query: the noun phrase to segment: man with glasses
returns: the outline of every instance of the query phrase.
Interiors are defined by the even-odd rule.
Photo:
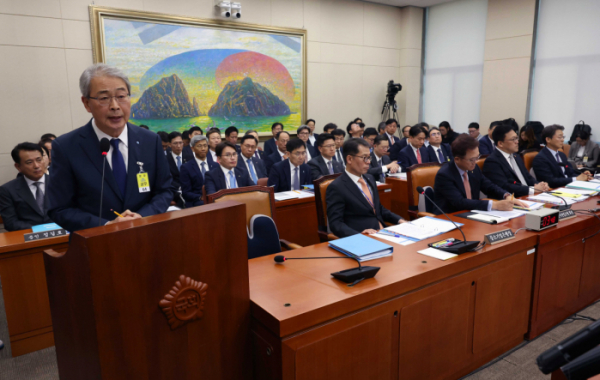
[[[185,207],[191,207],[203,205],[202,196],[202,187],[204,186],[206,173],[211,170],[220,166],[216,163],[209,163],[207,159],[208,149],[209,151],[207,137],[198,134],[191,139],[190,144],[194,153],[194,159],[189,161],[181,167],[180,176],[182,195],[186,202]]]
[[[257,146],[254,152],[254,157],[261,160],[265,158],[264,152],[261,147],[258,145]],[[259,138],[258,132],[254,130],[249,130],[245,132],[245,135],[250,135],[254,137],[257,142],[257,143],[260,141]]]
[[[306,150],[305,143],[299,139],[292,139],[287,142],[286,147],[286,151],[288,152],[289,158],[277,163],[273,165],[269,174],[268,186],[273,186],[275,192],[295,190],[300,190],[302,186],[311,184],[311,170],[309,166],[304,163],[306,154]]]
[[[368,143],[362,139],[356,138],[351,138],[344,144],[343,149],[346,162],[346,170],[328,186],[326,193],[327,213],[329,227],[336,236],[341,238],[361,233],[373,234],[384,227],[386,222],[395,224],[405,222],[402,218],[383,207],[379,200],[378,190],[373,176],[367,174],[371,160]]]
[[[398,156],[398,161],[403,168],[405,170],[413,165],[430,162],[429,151],[424,145],[426,139],[428,135],[427,131],[424,127],[416,125],[416,126],[411,127],[409,134],[409,142],[407,146],[401,150]]]
[[[206,132],[206,136],[208,140],[209,149],[209,153],[207,156],[208,161],[211,163],[218,163],[217,157],[216,150],[217,145],[221,143],[221,134],[219,128],[211,128]]]
[[[341,129],[334,129],[331,133],[335,140],[336,150],[334,157],[334,160],[341,163],[345,166],[345,162],[343,158],[343,145],[345,140],[346,132]]]
[[[166,212],[173,197],[171,186],[172,180],[159,136],[155,133],[128,123],[131,108],[129,80],[120,70],[104,64],[96,64],[86,68],[79,81],[84,107],[94,116],[87,125],[65,134],[53,141],[51,174],[48,189],[48,214],[54,222],[71,232],[106,224],[125,221]],[[106,137],[110,142],[110,148],[106,157],[104,182],[102,186],[103,156],[100,147],[100,141]],[[141,173],[148,178],[148,186],[140,186],[136,176]],[[99,211],[102,187],[104,188],[101,216],[99,221]],[[111,210],[119,212],[123,217],[117,217]]]
[[[452,144],[452,152],[454,156],[454,162],[441,166],[435,178],[434,190],[436,203],[444,212],[448,213],[465,210],[476,210],[489,211],[493,210],[508,211],[513,210],[513,205],[526,206],[525,204],[514,198],[512,194],[504,190],[493,183],[483,175],[477,164],[477,160],[480,158],[478,141],[466,134],[460,134]],[[500,200],[479,200],[480,192],[491,198]]]
[[[302,124],[297,130],[297,137],[305,143],[306,149],[306,154],[305,163],[307,163],[315,157],[318,156],[318,152],[314,146],[309,143],[310,130],[308,126]]]
[[[429,133],[429,142],[430,144],[427,148],[429,154],[430,162],[444,163],[453,161],[454,158],[452,154],[450,146],[448,144],[442,143],[442,136],[439,128],[434,126],[431,129]]]
[[[316,142],[318,148],[320,152],[320,155],[307,162],[311,169],[311,175],[313,181],[323,176],[332,174],[341,173],[344,169],[343,165],[333,159],[336,149],[335,141],[333,135],[326,133],[318,135]]]
[[[375,138],[373,151],[371,154],[371,159],[370,166],[367,173],[373,176],[380,182],[384,183],[387,172],[393,174],[401,171],[400,165],[395,161],[392,162],[387,154],[389,147],[389,139],[384,135],[379,135]]]
[[[283,131],[284,128],[282,123],[278,122],[274,122],[276,123],[273,123],[271,129],[273,137],[273,139],[270,139],[264,142],[264,152],[266,158],[277,151],[277,137],[279,133]]]
[[[171,148],[171,152],[167,156],[167,160],[172,178],[172,188],[174,195],[173,200],[178,208],[184,208],[184,202],[180,195],[181,191],[180,176],[180,171],[182,166],[191,159],[184,157],[183,153],[184,143],[182,138],[182,134],[176,131],[174,131],[169,134],[169,141]]]
[[[246,171],[237,167],[238,155],[235,146],[229,142],[224,142],[217,145],[216,150],[219,166],[206,173],[205,180],[205,189],[207,195],[215,193],[223,189],[233,189],[241,187],[245,187],[253,185]]]
[[[258,142],[256,138],[252,135],[246,135],[242,137],[241,144],[241,152],[238,160],[237,167],[246,171],[247,171],[254,186],[258,183],[258,179],[267,177],[266,169],[262,161],[254,156]]]
[[[286,146],[290,139],[289,133],[284,131],[280,131],[276,136],[276,147],[275,151],[265,158],[264,161],[265,167],[267,171],[267,174],[270,174],[271,168],[273,165],[286,159],[289,157]]]
[[[510,125],[500,125],[495,128],[492,137],[497,148],[486,158],[483,168],[483,174],[495,184],[518,197],[529,195],[533,195],[535,191],[541,192],[550,190],[546,182],[538,182],[527,170],[522,159],[517,153],[519,149],[519,141],[518,136]]]

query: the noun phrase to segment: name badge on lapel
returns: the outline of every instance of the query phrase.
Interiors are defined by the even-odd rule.
[[[138,161],[136,165],[139,165],[139,172],[137,175],[137,181],[140,194],[141,193],[151,192],[150,191],[150,186],[148,174],[143,169],[143,163]]]
[[[588,156],[584,156],[583,158],[583,162],[586,163],[588,162]]]

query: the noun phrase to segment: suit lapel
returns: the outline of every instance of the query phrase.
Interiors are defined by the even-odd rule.
[[[452,170],[454,180],[457,187],[461,192],[464,197],[466,198],[466,193],[461,175],[456,166],[457,165],[452,165],[450,168],[451,172]],[[471,182],[471,179],[472,175],[469,175],[469,182]]]
[[[358,189],[358,185],[354,183],[350,177],[344,172],[342,175],[342,179],[345,183],[346,188],[348,188],[350,192],[351,193],[358,199],[359,203],[361,203],[366,207],[371,210],[373,209],[365,197],[362,193],[361,190]]]
[[[321,168],[322,172],[326,174],[323,175],[329,175],[329,170],[326,164],[325,165],[325,161],[322,156],[318,156],[317,159]]]
[[[17,192],[22,199],[24,199],[27,204],[40,215],[43,216],[43,210],[40,210],[32,193],[28,186],[24,176],[19,176],[17,182]],[[47,192],[48,187],[47,185],[48,183],[46,181],[46,190],[45,195]],[[47,181],[47,175],[46,178]]]
[[[292,188],[291,171],[291,169],[289,164],[289,160],[286,164],[283,165],[283,168],[284,174],[286,178],[286,184],[289,184],[289,190],[293,189]]]
[[[217,171],[217,175],[220,183],[220,188],[223,189],[227,189],[227,182],[224,174],[222,169],[219,167]]]
[[[138,134],[134,129],[131,124],[128,124],[128,165],[127,169],[128,173],[125,200],[125,204],[132,197],[139,192],[137,182],[137,173],[140,171],[137,162],[141,160],[140,144]],[[145,163],[141,162],[146,165],[145,171],[149,169],[149,163]],[[150,146],[145,148],[150,149]]]

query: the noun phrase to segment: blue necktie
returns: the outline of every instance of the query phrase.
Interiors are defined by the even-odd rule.
[[[205,168],[206,163],[204,162],[202,162],[201,165],[201,171],[203,179],[204,179],[206,171],[206,166]]]
[[[250,174],[252,179],[255,185],[256,183],[257,185],[257,177],[254,169],[252,164],[252,160],[251,159],[247,159],[247,162]]]
[[[443,163],[444,162],[444,158],[440,148],[438,148],[438,155],[440,163]]]
[[[234,189],[238,187],[237,186],[235,176],[233,170],[231,170],[230,172],[229,170],[229,174],[230,180],[229,178],[230,189]]]
[[[299,181],[300,183],[299,176],[298,167],[295,167],[294,172],[294,176],[292,179],[292,190],[300,190],[300,186]]]
[[[177,166],[178,170],[180,170],[181,164],[181,158],[180,156],[176,156],[177,160]]]
[[[112,169],[115,179],[123,197],[125,196],[127,175],[126,169],[123,157],[119,149],[119,144],[120,140],[117,138],[112,138],[111,141],[111,145],[113,149],[112,156]]]
[[[334,173],[332,165],[332,161],[330,161],[329,160],[328,165],[329,174],[334,174]]]

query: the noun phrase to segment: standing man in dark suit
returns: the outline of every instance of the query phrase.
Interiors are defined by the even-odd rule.
[[[297,130],[297,138],[301,140],[305,143],[306,147],[306,152],[305,163],[307,163],[318,155],[319,153],[316,147],[310,144],[309,143],[310,130],[308,126],[302,124]]]
[[[488,130],[488,134],[479,139],[480,149],[480,154],[484,155],[488,155],[492,153],[495,145],[493,139],[492,141],[493,132],[496,127],[502,123],[499,121],[495,121],[490,124],[490,126]]]
[[[225,141],[227,141],[234,145],[239,156],[241,150],[240,146],[237,143],[238,139],[239,131],[235,126],[229,126],[225,131]]]
[[[319,134],[314,133],[316,123],[314,119],[308,119],[306,123],[307,126],[309,127],[310,131],[309,139],[307,143],[315,149],[317,149],[317,139],[319,135]]]
[[[326,192],[327,214],[329,227],[336,236],[341,238],[361,233],[374,234],[378,230],[384,228],[385,222],[397,224],[404,222],[402,218],[383,207],[379,200],[378,190],[373,177],[367,173],[371,157],[368,144],[364,140],[355,138],[347,140],[343,148],[347,165],[344,173],[329,185]]]
[[[191,146],[191,141],[195,135],[203,135],[202,129],[199,127],[194,125],[188,130],[188,134],[190,139],[190,144],[184,147],[182,153],[183,151],[183,157],[187,159],[188,161],[193,159],[194,155],[193,150]]]
[[[534,195],[535,191],[541,192],[550,190],[546,182],[539,182],[534,178],[530,174],[526,169],[524,163],[518,154],[519,142],[518,136],[510,125],[499,125],[494,129],[493,136],[493,140],[496,144],[496,148],[486,159],[483,168],[483,174],[495,184],[518,197],[529,195]]]
[[[193,157],[183,157],[183,145],[182,134],[176,131],[169,133],[169,139],[171,150],[166,156],[172,178],[172,182],[173,200],[179,208],[184,208],[184,202],[181,195],[180,171],[183,164],[193,159]]]
[[[202,188],[204,185],[204,179],[207,172],[220,166],[216,163],[209,163],[207,159],[208,147],[207,137],[200,135],[196,135],[191,139],[190,143],[195,155],[194,159],[189,161],[181,167],[180,176],[182,195],[186,202],[185,207],[191,207],[198,206],[203,204],[202,197]]]
[[[453,161],[454,158],[452,154],[450,146],[447,144],[442,143],[442,137],[439,128],[434,126],[431,129],[429,133],[429,142],[430,144],[427,148],[429,155],[430,162],[444,163]]]
[[[271,129],[273,137],[273,139],[270,139],[264,142],[264,153],[265,157],[268,157],[277,150],[277,145],[276,143],[278,134],[283,131],[284,128],[282,123],[276,122],[272,125]]]
[[[313,181],[323,176],[340,173],[344,170],[343,164],[334,160],[335,148],[336,147],[333,135],[326,133],[321,133],[317,139],[316,143],[320,153],[320,155],[307,162],[311,169],[311,176]]]
[[[388,119],[385,123],[385,134],[388,140],[390,148],[391,147],[396,143],[400,143],[400,138],[397,137],[396,134],[398,127],[398,122],[394,119]]]
[[[477,164],[479,158],[478,141],[466,134],[462,134],[453,142],[452,149],[455,161],[441,166],[435,178],[434,190],[436,203],[444,212],[448,213],[465,210],[476,210],[489,211],[493,210],[508,211],[513,210],[513,205],[526,206],[522,202],[512,197],[510,193],[494,184],[482,174]],[[480,191],[484,193],[490,198],[501,199],[500,201],[487,201],[479,199]]]
[[[311,184],[311,173],[310,168],[305,162],[306,148],[304,142],[299,139],[292,139],[287,142],[286,150],[289,154],[289,158],[277,163],[273,165],[269,174],[268,186],[274,186],[274,191],[278,192],[294,190],[300,190],[303,185]]]
[[[254,157],[260,160],[263,160],[266,156],[264,155],[264,151],[257,144],[257,147],[254,152]],[[259,140],[260,141],[258,133],[254,130],[250,130],[246,131],[245,135],[250,135],[254,137],[258,144]],[[263,164],[264,166],[264,161]]]
[[[413,126],[410,130],[409,144],[401,150],[398,157],[398,161],[404,170],[413,165],[430,162],[429,153],[426,147],[423,146],[428,134],[427,130],[419,126]]]
[[[209,163],[213,163],[218,164],[217,156],[216,153],[216,149],[217,145],[221,143],[221,134],[219,128],[211,128],[206,132],[206,136],[208,140],[209,150],[207,155],[207,159]]]
[[[258,143],[257,139],[251,135],[245,135],[241,141],[241,152],[238,158],[237,167],[246,171],[247,171],[252,182],[252,185],[257,185],[258,179],[267,177],[266,169],[262,161],[254,156]]]
[[[238,155],[233,144],[229,142],[223,142],[218,145],[216,150],[219,166],[206,173],[205,182],[206,195],[212,194],[223,189],[235,189],[235,188],[251,186],[252,183],[246,171],[237,167]]]
[[[48,190],[48,214],[54,222],[71,232],[98,226],[103,166],[103,156],[100,149],[100,141],[106,137],[110,142],[110,148],[106,157],[104,194],[100,220],[100,224],[126,221],[166,212],[172,198],[171,184],[172,180],[159,135],[128,123],[130,112],[130,84],[128,79],[120,70],[104,64],[95,64],[85,70],[80,79],[83,106],[93,115],[92,120],[85,126],[65,134],[53,141],[53,153],[52,168]],[[122,217],[117,217],[111,210],[122,213]]]
[[[391,146],[390,144],[389,152],[389,156],[392,161],[399,161],[399,154],[401,150],[405,148],[408,144],[409,134],[411,126],[406,126],[402,128],[403,132],[403,138],[395,141]],[[422,123],[419,123],[413,126],[422,126]],[[386,134],[387,137],[387,131]],[[389,136],[388,139],[389,141]]]
[[[401,167],[396,161],[392,162],[388,155],[386,155],[389,148],[389,139],[384,134],[376,136],[374,143],[374,148],[371,154],[371,161],[369,166],[368,173],[381,183],[385,182],[386,173],[396,173],[400,171]]]
[[[0,187],[0,213],[2,217],[5,229],[9,231],[28,229],[35,225],[44,224],[52,222],[47,213],[47,197],[46,186],[48,182],[48,177],[45,173],[46,169],[41,147],[35,143],[25,142],[17,145],[11,152],[15,167],[21,175]]]
[[[556,188],[564,186],[574,181],[587,181],[593,177],[589,171],[585,171],[580,174],[573,169],[564,153],[558,150],[562,148],[564,141],[564,127],[559,125],[550,125],[543,129],[541,136],[546,145],[534,158],[532,166],[537,179],[538,180],[547,182],[550,188]]]
[[[288,158],[287,150],[286,148],[287,144],[290,140],[290,136],[288,132],[280,131],[276,137],[276,143],[277,145],[274,152],[269,156],[265,157],[264,162],[267,174],[270,174],[271,167],[275,164],[284,160]]]
[[[346,132],[341,129],[334,129],[331,134],[334,136],[336,148],[336,152],[334,156],[334,159],[338,162],[343,163],[341,164],[345,166],[345,162],[343,158],[343,145],[345,140]]]

